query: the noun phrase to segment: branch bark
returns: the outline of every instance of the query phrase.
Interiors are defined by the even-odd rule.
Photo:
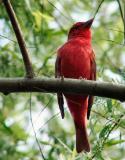
[[[34,76],[34,74],[32,66],[30,59],[28,55],[28,51],[26,47],[26,46],[21,30],[17,19],[15,13],[9,0],[3,0],[3,2],[9,17],[11,21],[11,23],[13,27],[14,31],[16,35],[16,37],[18,41],[19,46],[22,54],[25,67],[26,73],[26,77],[29,78],[33,78]]]
[[[116,84],[105,82],[101,82],[86,80],[67,79],[62,80],[60,79],[48,78],[50,79],[44,78],[35,78],[31,79],[23,78],[1,78],[0,81],[0,92],[5,93],[3,94],[8,94],[12,92],[44,92],[53,93],[60,92],[74,94],[79,94],[83,95],[84,94],[97,96],[111,98],[116,99],[121,101],[125,101],[125,85],[120,84]]]

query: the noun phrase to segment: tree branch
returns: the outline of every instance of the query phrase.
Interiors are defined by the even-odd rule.
[[[16,35],[16,37],[18,41],[19,46],[22,54],[25,67],[26,73],[26,77],[28,78],[32,78],[34,77],[34,73],[32,67],[32,65],[30,59],[28,55],[28,51],[26,47],[26,46],[21,30],[17,19],[11,4],[9,0],[3,0],[3,2],[9,17],[11,21],[11,23],[13,27],[14,31]]]
[[[125,86],[121,84],[116,84],[105,82],[101,82],[86,80],[67,79],[62,80],[60,79],[48,78],[50,79],[44,78],[35,78],[31,79],[19,78],[1,78],[0,81],[0,92],[2,92],[5,94],[7,94],[13,92],[46,92],[50,93],[59,92],[76,94],[80,94],[82,95],[84,94],[97,96],[111,98],[123,101],[125,101]]]

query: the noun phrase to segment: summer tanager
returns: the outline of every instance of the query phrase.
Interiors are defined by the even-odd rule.
[[[95,57],[91,44],[91,28],[90,30],[93,20],[94,19],[91,19],[85,22],[78,22],[72,26],[70,30],[68,35],[68,39],[66,43],[58,49],[56,62],[55,69],[55,74],[56,78],[62,77],[78,79],[81,78],[89,80],[96,80],[96,70]],[[89,119],[91,109],[93,101],[93,96],[84,95],[80,95],[68,94],[65,93],[64,95],[66,98],[67,103],[72,116],[74,121],[76,132],[76,149],[78,153],[84,150],[84,151],[89,152],[90,150],[90,146],[88,138],[86,129],[86,125],[87,119]],[[59,107],[61,112],[62,118],[64,118],[63,97],[63,93],[57,93]]]

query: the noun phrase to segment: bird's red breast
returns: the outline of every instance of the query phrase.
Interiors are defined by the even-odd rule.
[[[90,59],[91,61],[92,51],[91,44],[84,40],[85,39],[79,38],[75,38],[77,39],[72,39],[70,40],[61,47],[58,51],[58,56],[60,57],[61,61],[61,75],[62,75],[67,78],[75,78],[77,79],[81,77],[88,79],[90,79],[91,68],[91,64]]]

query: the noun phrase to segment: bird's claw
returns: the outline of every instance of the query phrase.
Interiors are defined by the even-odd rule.
[[[87,78],[83,78],[81,75],[79,78],[81,80],[87,80]]]
[[[64,81],[64,76],[62,74],[61,79],[61,81]]]

